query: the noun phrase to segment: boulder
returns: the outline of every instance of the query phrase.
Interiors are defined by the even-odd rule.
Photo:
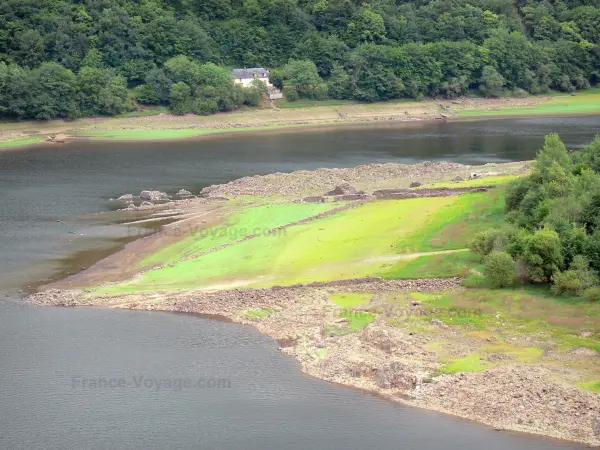
[[[192,195],[192,193],[191,192],[184,189],[182,189],[178,191],[177,194],[179,197],[188,197]]]
[[[59,133],[59,134],[54,135],[50,135],[45,138],[46,142],[53,143],[64,143],[71,137],[68,135]]]
[[[168,200],[168,196],[165,192],[155,191],[149,191],[145,190],[140,193],[140,198],[144,200],[151,201],[161,201]]]
[[[457,176],[451,181],[458,182],[463,181],[463,178],[459,176]]]
[[[350,195],[356,194],[358,192],[357,191],[354,187],[347,183],[342,184],[336,187],[331,191],[328,192],[323,195],[327,196]]]
[[[123,201],[133,201],[134,198],[132,194],[126,194],[121,196],[116,200]]]
[[[137,207],[132,203],[130,203],[128,204],[126,209],[132,211],[137,210]]]
[[[153,203],[146,201],[145,201],[140,204],[139,209],[145,209],[150,208],[154,206]]]
[[[422,184],[418,182],[412,182],[409,187],[412,188],[418,187],[423,185]]]

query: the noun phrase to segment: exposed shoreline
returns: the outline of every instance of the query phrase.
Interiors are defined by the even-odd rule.
[[[416,279],[412,280],[356,279],[259,289],[222,286],[219,290],[159,291],[131,294],[91,296],[81,288],[103,279],[109,266],[119,279],[133,275],[123,269],[135,258],[142,258],[137,252],[151,252],[164,244],[159,233],[131,243],[123,250],[76,276],[51,285],[48,289],[30,297],[31,302],[41,305],[64,306],[97,306],[122,309],[156,310],[224,317],[235,322],[253,325],[262,333],[280,342],[282,352],[294,357],[299,361],[304,372],[317,378],[369,391],[401,403],[450,414],[489,425],[499,430],[510,430],[553,437],[600,447],[600,395],[580,390],[561,381],[577,375],[559,364],[564,356],[549,350],[541,363],[531,364],[516,361],[494,366],[486,371],[448,374],[431,377],[443,365],[430,347],[436,339],[454,342],[459,352],[479,345],[477,338],[460,336],[452,327],[438,320],[425,330],[416,332],[390,325],[390,321],[399,314],[410,317],[433,313],[409,296],[410,292],[427,293],[462,289],[458,278]],[[219,198],[239,199],[255,195],[268,198],[278,194],[296,202],[304,196],[319,193],[344,181],[371,192],[376,189],[396,188],[405,189],[411,181],[418,180],[427,184],[464,177],[472,170],[512,174],[525,173],[528,163],[487,164],[483,166],[466,166],[450,163],[422,163],[412,166],[393,164],[376,164],[347,169],[323,169],[243,178],[204,189],[204,198],[176,201],[171,207],[194,212],[207,211],[217,205],[216,213],[221,215],[228,202],[219,202]],[[339,335],[326,330],[343,325],[339,318],[340,307],[329,300],[330,295],[344,292],[365,292],[374,295],[363,312],[377,312],[377,319],[359,332]],[[218,217],[202,219],[187,221],[188,226],[218,224]],[[254,308],[273,312],[263,318],[249,317],[245,312]],[[397,297],[393,307],[389,305],[389,296]],[[166,227],[178,227],[176,221]]]
[[[571,117],[600,114],[600,106],[591,109],[587,104],[579,109],[568,103],[581,97],[560,96],[556,97],[501,98],[497,99],[465,98],[453,100],[429,100],[418,102],[392,102],[369,104],[352,104],[332,106],[316,106],[293,109],[250,109],[205,116],[160,114],[153,116],[78,119],[73,121],[59,120],[45,122],[35,121],[9,122],[0,124],[0,151],[12,151],[42,145],[59,145],[70,140],[85,139],[120,142],[145,141],[178,141],[241,134],[292,132],[302,129],[314,131],[338,128],[379,125],[426,124],[441,121],[464,121],[535,117]],[[600,94],[582,92],[581,98],[600,98]],[[566,105],[553,105],[557,98],[565,99]]]

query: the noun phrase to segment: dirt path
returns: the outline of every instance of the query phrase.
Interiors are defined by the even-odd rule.
[[[444,250],[428,252],[422,252],[409,254],[405,254],[389,256],[385,256],[374,258],[366,259],[362,261],[366,263],[391,262],[405,260],[410,260],[425,256],[429,256],[449,254],[469,251],[468,247],[462,249],[448,250]]]

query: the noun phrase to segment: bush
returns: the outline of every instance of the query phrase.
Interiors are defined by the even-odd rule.
[[[553,292],[557,295],[560,295],[564,293],[575,296],[581,295],[585,288],[583,282],[575,271],[571,270],[567,270],[562,272],[558,272],[554,274],[554,284],[552,288]]]
[[[596,273],[589,268],[589,260],[581,255],[576,255],[568,270],[555,273],[553,278],[554,282],[553,291],[558,295],[565,293],[576,296],[582,295],[583,292],[597,284],[598,280]]]
[[[243,103],[250,106],[259,106],[262,102],[262,96],[260,91],[254,88],[244,88],[243,93],[244,98]]]
[[[499,288],[514,286],[516,277],[516,266],[514,261],[508,253],[503,252],[494,251],[486,257],[484,272],[492,285]]]
[[[562,268],[563,263],[562,246],[558,235],[554,230],[547,228],[535,232],[527,241],[524,251],[523,258],[529,267],[530,275],[531,279],[535,282],[547,282],[552,276],[552,275]]]
[[[583,294],[583,297],[590,301],[600,301],[600,286],[597,286],[586,289]]]
[[[493,250],[502,251],[507,247],[513,247],[513,242],[518,234],[518,230],[509,224],[500,228],[489,229],[476,234],[470,245],[470,249],[475,253],[483,257],[488,256]]]
[[[283,89],[283,93],[287,101],[292,102],[296,101],[299,99],[299,95],[297,90],[295,87],[289,86],[290,87],[286,87]]]
[[[475,253],[481,256],[481,257],[485,257],[491,253],[494,248],[494,245],[499,235],[497,230],[491,229],[480,232],[476,234],[473,240],[470,245],[470,249]]]

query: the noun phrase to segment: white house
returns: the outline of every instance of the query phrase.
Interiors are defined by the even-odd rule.
[[[247,68],[245,69],[233,69],[232,72],[233,77],[236,84],[240,84],[244,87],[250,86],[251,82],[256,79],[260,80],[264,82],[269,86],[272,86],[269,82],[269,70],[262,68]]]

